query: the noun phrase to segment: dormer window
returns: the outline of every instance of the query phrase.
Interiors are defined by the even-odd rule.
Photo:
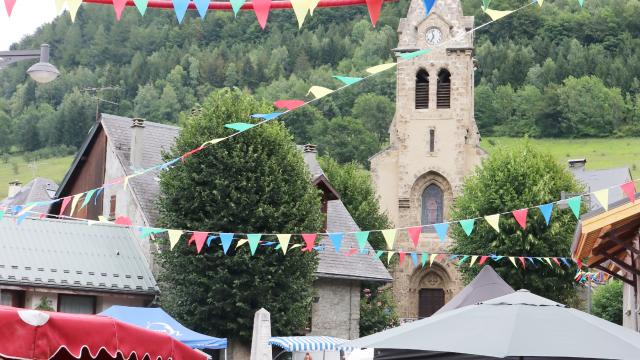
[[[421,69],[416,73],[415,96],[415,109],[428,109],[429,105],[429,75],[426,70]]]
[[[437,92],[437,109],[449,109],[451,100],[451,75],[447,69],[443,69],[438,73]]]

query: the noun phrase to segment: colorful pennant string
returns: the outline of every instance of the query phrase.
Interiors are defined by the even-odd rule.
[[[335,76],[333,77],[339,80],[348,86],[352,85],[364,79],[360,77],[353,77],[339,76]]]

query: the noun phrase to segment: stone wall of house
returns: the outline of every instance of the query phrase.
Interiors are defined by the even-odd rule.
[[[390,128],[390,147],[371,158],[371,173],[381,205],[397,228],[421,225],[422,195],[427,186],[435,184],[443,191],[443,218],[448,220],[449,210],[465,179],[480,163],[485,154],[479,146],[480,138],[474,118],[474,77],[473,36],[464,32],[473,27],[473,17],[463,16],[460,0],[445,0],[437,2],[431,14],[427,18],[422,1],[412,0],[407,17],[400,20],[398,49],[409,51],[430,48],[429,54],[406,61],[400,59],[397,67],[396,112]],[[398,313],[401,318],[414,318],[418,316],[418,292],[424,288],[443,288],[446,302],[461,289],[463,285],[454,266],[436,264],[415,270],[410,260],[393,270],[394,280],[393,287]],[[437,94],[438,74],[444,69],[451,74],[450,108],[437,108]],[[423,69],[429,76],[429,95],[428,108],[416,110],[416,74]],[[445,252],[451,242],[450,238],[442,243],[434,233],[425,232],[421,235],[418,251],[432,253]],[[435,45],[427,43],[426,34],[432,27],[442,31],[442,41]],[[399,234],[394,247],[407,250],[415,248],[406,234]],[[432,135],[434,140],[432,149],[430,144]]]
[[[352,280],[330,279],[326,279],[320,278],[314,282],[315,293],[314,301],[312,307],[311,331],[309,335],[316,335],[331,336],[346,339],[354,339],[359,337],[360,297],[360,283]]]

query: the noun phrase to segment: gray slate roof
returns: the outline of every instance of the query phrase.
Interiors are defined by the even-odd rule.
[[[130,294],[153,295],[157,294],[157,286],[134,233],[131,229],[108,224],[98,224],[90,226],[79,222],[48,219],[26,219],[18,225],[13,219],[5,217],[0,223],[0,283],[3,284],[123,293]]]
[[[58,185],[52,180],[39,177],[34,179],[22,187],[20,191],[11,197],[8,197],[0,201],[0,208],[9,208],[15,205],[22,205],[36,202],[53,200],[52,198],[47,190],[53,191],[53,193],[58,189]],[[49,205],[39,206],[32,208],[33,211],[45,213],[48,212]]]
[[[627,167],[616,168],[597,170],[587,170],[583,167],[569,169],[578,181],[585,186],[586,193],[599,190],[606,188],[611,188],[609,192],[609,202],[614,203],[627,197],[618,186],[632,179],[629,168]],[[590,200],[590,211],[601,207],[593,195]]]
[[[323,239],[321,243],[326,245],[325,250],[320,252],[319,266],[316,274],[320,277],[330,277],[355,279],[391,281],[392,277],[379,259],[374,259],[372,255],[356,254],[349,257],[336,253],[330,241]],[[144,140],[143,167],[147,168],[162,163],[162,153],[170,150],[180,132],[178,127],[145,121]],[[128,174],[134,173],[129,158],[130,154],[131,128],[132,119],[102,113],[102,125],[110,142],[117,150],[117,156]],[[131,179],[129,183],[131,188],[141,205],[150,225],[154,224],[158,216],[158,211],[155,202],[160,191],[159,185],[156,179],[156,174],[150,173]],[[342,202],[338,200],[328,201],[327,220],[328,232],[343,232],[360,230]],[[304,160],[313,178],[323,174],[315,153],[303,153]],[[344,238],[342,249],[359,247],[354,235],[349,235]],[[373,249],[367,244],[368,250]]]

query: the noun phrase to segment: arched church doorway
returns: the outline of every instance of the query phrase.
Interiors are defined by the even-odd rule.
[[[444,306],[445,302],[445,294],[444,289],[440,288],[424,288],[419,290],[418,311],[418,317],[421,319],[432,315],[442,307]]]

